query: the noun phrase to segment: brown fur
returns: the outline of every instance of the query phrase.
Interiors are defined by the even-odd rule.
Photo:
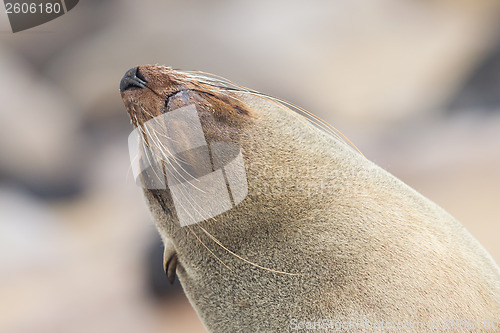
[[[487,328],[485,320],[500,320],[500,270],[485,250],[454,218],[430,201],[338,140],[301,119],[297,114],[271,99],[226,85],[223,80],[218,84],[165,67],[149,65],[138,67],[149,87],[124,91],[122,97],[135,126],[179,106],[195,103],[208,141],[223,141],[235,143],[241,148],[245,164],[249,193],[245,200],[231,210],[216,217],[188,227],[180,227],[169,190],[145,190],[146,198],[166,247],[166,261],[176,254],[178,276],[191,303],[210,332],[293,332],[301,322],[343,325],[343,332],[371,332],[378,323],[415,323],[404,331],[427,332],[444,331],[447,323],[474,323],[474,328],[459,326],[456,332],[500,332]],[[238,258],[220,246],[217,242],[243,259]],[[187,88],[186,94],[174,94]],[[176,96],[165,104],[167,96]]]

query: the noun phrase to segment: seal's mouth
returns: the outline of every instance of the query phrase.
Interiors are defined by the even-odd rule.
[[[147,66],[137,66],[126,71],[120,82],[120,91],[124,103],[126,107],[133,125],[137,127],[154,118],[161,115],[165,104],[165,100],[164,96],[169,95],[175,95],[181,87],[177,87],[169,78],[168,73],[163,73],[164,81],[159,85],[159,79],[155,76],[153,71]]]

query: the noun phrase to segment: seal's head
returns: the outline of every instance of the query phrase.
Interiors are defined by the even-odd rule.
[[[132,122],[136,127],[141,126],[147,121],[173,110],[190,105],[196,105],[206,135],[220,136],[211,139],[227,141],[237,134],[234,127],[239,127],[252,116],[249,109],[227,88],[206,77],[203,79],[199,76],[174,70],[168,67],[153,65],[146,65],[132,68],[126,72],[120,83],[120,91]]]

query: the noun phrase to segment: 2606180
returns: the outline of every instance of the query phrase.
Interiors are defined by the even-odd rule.
[[[38,3],[40,4],[34,3],[25,2],[23,3],[5,3],[6,11],[7,14],[34,14],[47,13],[45,14],[59,13],[63,10],[60,3]]]

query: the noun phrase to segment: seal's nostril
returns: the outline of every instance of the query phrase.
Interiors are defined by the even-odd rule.
[[[136,67],[136,74],[135,72],[136,78],[137,78],[143,82],[144,84],[146,83],[146,79],[144,77],[142,73],[139,69],[139,67]]]
[[[134,67],[126,72],[124,76],[120,82],[120,92],[123,92],[130,89],[137,88],[147,88],[147,84],[145,79],[144,77],[140,72],[138,67]]]

